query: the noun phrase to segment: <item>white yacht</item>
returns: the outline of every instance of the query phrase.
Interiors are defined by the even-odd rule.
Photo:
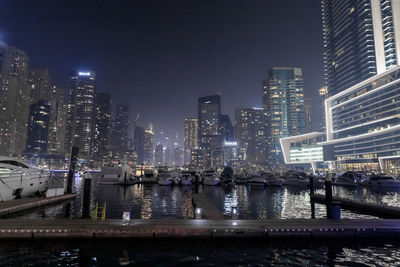
[[[217,176],[215,172],[216,171],[210,170],[203,172],[202,176],[203,182],[204,185],[215,186],[220,184],[220,180]]]
[[[262,175],[266,182],[268,186],[282,186],[283,184],[283,179],[276,177],[274,174],[270,173],[263,173]]]
[[[6,201],[18,198],[32,196],[38,192],[40,193],[45,191],[50,177],[50,173],[46,173],[39,169],[30,166],[24,162],[10,157],[2,156],[0,158],[0,201]]]
[[[356,186],[362,183],[366,180],[366,178],[365,174],[360,172],[356,172],[348,171],[337,177],[333,182],[334,185],[351,186]]]
[[[181,176],[180,177],[180,184],[183,185],[191,185],[192,183],[192,176],[191,172],[182,172]]]
[[[267,182],[263,176],[264,175],[260,175],[256,174],[258,175],[251,175],[246,184],[252,186],[260,186],[265,187],[267,184]]]
[[[133,177],[132,171],[130,167],[127,165],[122,165],[118,166],[102,166],[101,169],[101,178],[99,182],[101,184],[110,184],[110,185],[123,183],[127,183],[127,181],[131,181]]]
[[[171,173],[167,170],[161,170],[161,168],[158,172],[158,174],[157,181],[159,185],[173,185],[174,183],[174,177],[172,177]]]
[[[400,188],[400,181],[395,179],[392,177],[384,175],[373,175],[369,177],[364,181],[360,184],[367,186],[379,188],[381,187],[384,188]]]

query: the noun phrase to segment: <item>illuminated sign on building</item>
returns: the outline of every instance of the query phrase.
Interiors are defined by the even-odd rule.
[[[92,74],[89,72],[79,72],[78,75],[81,76],[89,76]]]
[[[229,141],[225,141],[224,144],[224,146],[237,146],[237,142]]]

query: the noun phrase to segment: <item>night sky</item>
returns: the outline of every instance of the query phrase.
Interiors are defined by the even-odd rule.
[[[317,90],[323,85],[322,34],[320,1],[314,0],[143,0],[116,1],[27,0],[0,0],[0,40],[28,52],[31,67],[45,67],[50,70],[57,85],[67,88],[69,71],[75,69],[91,69],[97,73],[97,87],[99,92],[111,92],[114,104],[130,101],[132,119],[140,112],[139,124],[144,125],[152,121],[157,131],[163,130],[170,136],[183,135],[183,121],[186,116],[197,116],[197,97],[218,93],[222,94],[222,112],[230,115],[234,122],[234,109],[238,107],[261,107],[262,91],[262,82],[268,69],[275,66],[294,66],[303,68],[306,97],[314,97],[313,125],[316,130],[319,123],[319,107]]]

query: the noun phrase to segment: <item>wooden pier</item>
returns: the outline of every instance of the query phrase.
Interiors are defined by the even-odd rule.
[[[340,202],[340,206],[348,210],[355,211],[360,213],[365,214],[386,218],[395,219],[400,218],[400,208],[398,207],[386,206],[388,205],[371,203],[360,201],[337,197],[333,197],[332,201]],[[310,200],[319,203],[324,204],[326,203],[325,199],[325,195],[315,194],[310,194]]]
[[[46,198],[42,197],[38,197],[24,198],[12,200],[4,202],[0,202],[0,216],[5,216],[9,215],[13,213],[19,212],[35,208],[60,202],[71,200],[75,198],[77,194],[66,194],[64,195]]]
[[[302,239],[307,238],[311,239],[328,238],[387,238],[400,239],[400,220],[394,219],[377,219],[343,220],[338,221],[322,219],[315,220],[305,219],[283,220],[185,220],[181,219],[161,220],[132,220],[125,226],[121,220],[114,220],[98,221],[78,219],[64,220],[27,220],[5,219],[0,221],[0,239],[54,239],[77,238],[81,239],[110,238],[120,239],[125,238],[199,238],[207,239],[218,238],[258,238],[271,239],[275,238],[284,239]]]

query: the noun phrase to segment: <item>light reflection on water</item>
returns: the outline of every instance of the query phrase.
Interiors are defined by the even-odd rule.
[[[192,186],[163,186],[148,184],[125,187],[116,185],[96,185],[96,177],[92,180],[91,193],[91,211],[97,202],[101,205],[107,202],[107,218],[120,219],[124,211],[130,211],[131,217],[136,219],[165,218],[193,218],[193,210],[191,200]],[[311,207],[309,192],[306,188],[282,187],[253,188],[242,185],[238,185],[234,187],[214,186],[205,186],[201,188],[203,192],[225,216],[230,216],[232,207],[237,207],[240,219],[276,219],[311,218]],[[33,218],[82,218],[82,203],[83,179],[76,179],[75,189],[78,193],[77,198],[70,202],[41,208],[27,213],[17,215],[16,217]],[[337,196],[377,203],[388,204],[394,206],[400,206],[400,193],[396,192],[371,190],[366,188],[334,187],[333,192]],[[315,204],[315,218],[326,218],[326,209],[324,205]],[[342,209],[342,218],[373,218],[372,216],[357,214]],[[316,193],[324,194],[324,189],[317,189]]]
[[[13,242],[0,242],[0,266],[7,266],[81,266],[115,266],[119,265],[140,266],[251,266],[340,266],[398,266],[400,262],[400,252],[398,243],[362,241],[317,241],[311,244],[305,241],[294,242],[274,240],[275,241],[239,240],[224,241],[218,240],[209,241],[205,240],[185,240],[151,241],[139,240],[125,241],[99,240],[92,242],[66,240],[62,242],[49,241]]]

